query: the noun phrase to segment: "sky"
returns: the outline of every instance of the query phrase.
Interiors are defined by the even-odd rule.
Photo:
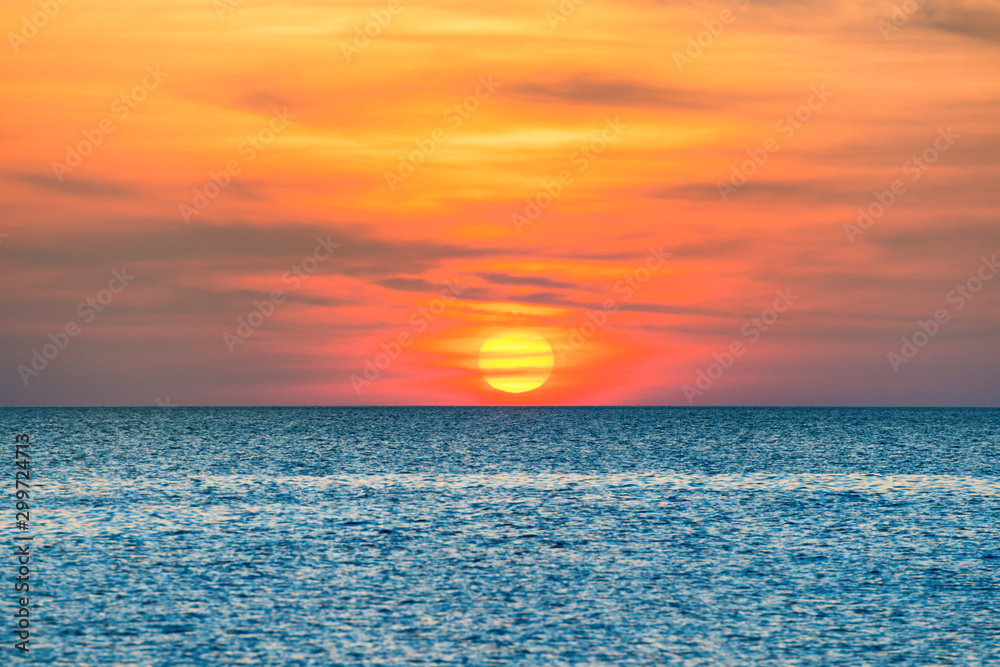
[[[0,405],[1000,405],[1000,266],[1000,8],[993,2],[700,1],[672,3],[633,0],[353,2],[233,0],[9,0],[0,7],[0,114]],[[545,382],[529,391],[499,391],[480,366],[486,340],[544,340],[516,357]]]

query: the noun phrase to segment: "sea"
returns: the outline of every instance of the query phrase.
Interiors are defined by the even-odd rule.
[[[5,437],[5,543],[0,571],[4,663],[83,667],[258,665],[701,665],[1000,666],[1000,409],[533,407],[234,407],[155,408],[0,408]],[[30,436],[30,517],[23,528],[15,527],[15,433]],[[30,544],[30,591],[15,593],[15,545]],[[28,595],[30,651],[16,649],[19,598]]]

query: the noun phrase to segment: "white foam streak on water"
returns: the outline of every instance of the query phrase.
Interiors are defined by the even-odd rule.
[[[840,493],[881,493],[904,494],[954,493],[1000,496],[1000,478],[950,475],[880,475],[855,473],[741,474],[700,475],[696,474],[658,473],[565,474],[549,473],[453,474],[414,474],[396,473],[369,475],[284,476],[210,475],[170,481],[170,487],[174,492],[211,490],[218,493],[241,493],[254,486],[279,487],[291,492],[298,490],[320,491],[337,487],[376,489],[398,488],[433,490],[449,490],[483,488],[552,490],[589,488],[607,490],[622,488],[661,489],[667,491],[691,489],[725,491],[798,491]],[[48,482],[39,486],[51,493],[85,492],[89,495],[115,494],[121,491],[158,491],[164,489],[164,480],[157,478],[133,479],[96,479],[79,478],[60,483]]]

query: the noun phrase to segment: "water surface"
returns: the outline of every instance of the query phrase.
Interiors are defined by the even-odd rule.
[[[32,514],[38,570],[32,662],[49,665],[963,665],[1000,665],[1000,444],[998,410],[543,408],[116,408],[112,409],[0,409],[6,431],[31,433],[35,491]]]

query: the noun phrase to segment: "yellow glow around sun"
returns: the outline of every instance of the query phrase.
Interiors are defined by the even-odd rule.
[[[529,331],[510,330],[497,333],[484,342],[479,352],[479,366],[487,383],[496,389],[510,393],[522,393],[538,388],[548,380],[554,364],[554,357],[552,348],[542,335]]]

